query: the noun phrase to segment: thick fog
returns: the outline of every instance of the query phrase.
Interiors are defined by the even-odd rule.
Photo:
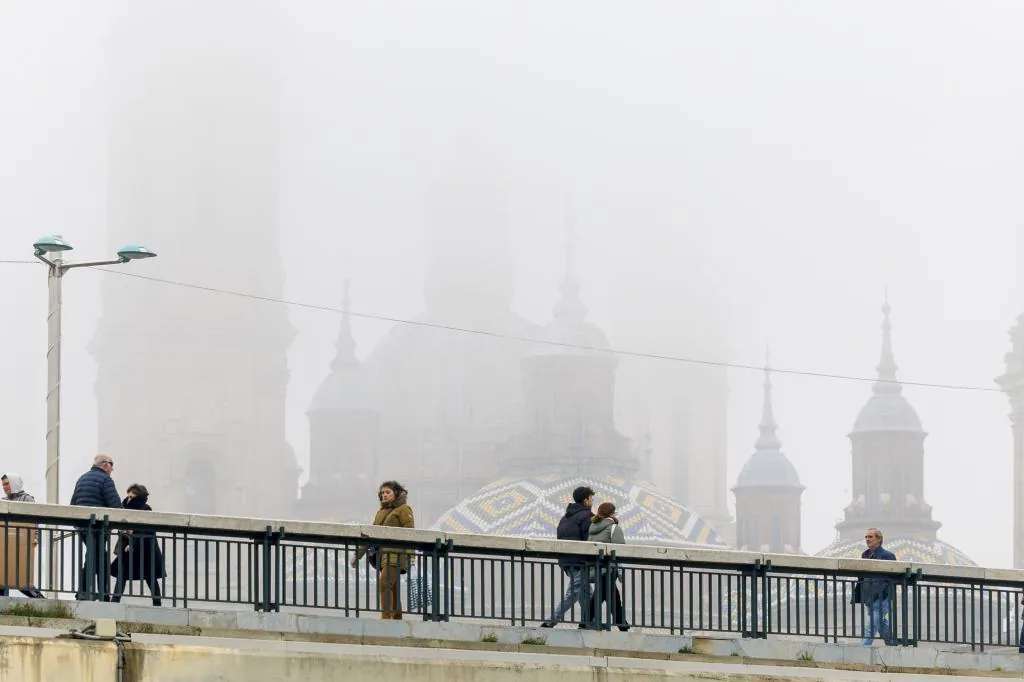
[[[938,535],[984,565],[1009,566],[1012,554],[1012,449],[1008,402],[993,380],[1005,370],[1007,331],[1024,308],[1024,162],[1024,5],[1006,2],[634,2],[506,1],[218,2],[146,2],[147,14],[172,13],[162,44],[176,45],[194,29],[199,50],[215,45],[203,14],[260,16],[268,25],[266,55],[277,116],[275,209],[270,225],[204,235],[185,217],[139,228],[138,239],[162,256],[125,266],[129,272],[311,305],[284,307],[295,335],[287,350],[286,437],[307,477],[309,450],[307,410],[334,357],[339,325],[342,299],[343,279],[351,280],[352,311],[393,319],[414,320],[424,309],[428,266],[467,273],[479,287],[513,285],[513,310],[539,326],[549,322],[565,269],[566,223],[573,222],[581,297],[615,349],[678,359],[621,358],[616,421],[624,435],[641,440],[655,412],[670,413],[674,381],[698,404],[708,371],[679,358],[760,367],[769,345],[774,368],[869,380],[777,373],[772,377],[780,438],[803,483],[803,550],[812,553],[829,544],[850,497],[850,431],[876,377],[886,288],[892,309],[893,343],[901,380],[962,388],[905,387],[925,427],[925,496],[943,526]],[[124,74],[132,43],[111,37],[134,2],[86,3],[10,0],[0,3],[0,261],[31,261],[33,240],[59,232],[75,245],[74,258],[107,257],[112,249],[110,205],[143,190],[110,166],[126,98],[115,75]],[[96,372],[118,373],[116,358],[100,369],[90,349],[102,311],[101,292],[123,286],[140,306],[151,296],[171,318],[204,297],[218,297],[229,333],[236,318],[239,347],[260,341],[249,311],[287,304],[254,301],[97,271],[77,270],[65,277],[62,497],[98,450]],[[38,500],[45,494],[46,275],[40,264],[0,262],[0,468],[21,473]],[[728,371],[727,486],[753,451],[761,409],[763,373],[735,367]],[[367,358],[396,323],[357,317],[351,321],[359,358]],[[668,479],[673,453],[652,427],[653,479]],[[231,162],[243,169],[259,156],[241,146]],[[203,107],[203,95],[181,87],[188,106]],[[243,101],[236,110],[240,126],[254,115]],[[500,342],[471,334],[470,345]],[[404,476],[382,464],[381,477]],[[201,51],[190,68],[205,69]],[[209,69],[223,68],[211,51]]]

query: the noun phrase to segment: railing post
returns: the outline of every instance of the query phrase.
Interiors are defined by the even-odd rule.
[[[110,564],[110,555],[113,544],[111,541],[111,534],[109,520],[109,515],[104,515],[102,520],[99,539],[99,557],[93,561],[96,568],[103,568],[103,574],[97,576],[96,583],[100,601],[109,601],[112,591],[110,583],[111,573],[109,568]]]
[[[911,622],[912,627],[910,631],[910,638],[906,645],[917,647],[921,637],[921,592],[919,582],[924,572],[919,568],[912,574],[910,585],[912,597],[913,611]]]
[[[619,575],[619,571],[616,550],[612,549],[608,555],[608,569],[607,567],[608,579],[606,584],[607,590],[607,597],[606,601],[607,607],[606,613],[609,614],[609,618],[606,629],[610,630],[612,625],[619,627],[623,626],[625,622],[613,622],[616,613],[615,604],[615,595],[618,588],[617,582]],[[661,603],[661,614],[662,619],[660,622],[664,623],[665,611],[665,596],[664,592],[659,592]],[[620,594],[618,602],[623,616],[622,620],[625,621],[624,595]],[[671,621],[671,612],[669,616]]]
[[[758,601],[758,579],[760,574],[761,560],[757,559],[751,567],[749,577],[750,582],[749,597],[749,615],[746,605],[741,605],[740,612],[740,630],[742,638],[753,638],[757,637],[757,633],[758,611],[757,607]],[[741,594],[748,591],[742,590]]]
[[[284,557],[281,543],[285,536],[285,529],[282,525],[274,534],[272,538],[275,570],[273,578],[275,587],[273,606],[274,611],[280,612],[280,608],[285,599]]]
[[[603,610],[598,605],[603,603],[601,598],[605,593],[606,586],[602,577],[602,571],[605,560],[605,551],[602,547],[596,554],[593,567],[584,564],[582,579],[585,584],[581,584],[580,599],[581,620],[584,628],[592,627],[599,630],[606,629],[602,614]],[[592,589],[588,590],[590,573],[593,569],[594,580]],[[589,590],[591,599],[584,599]]]
[[[442,621],[448,621],[450,616],[447,600],[450,591],[441,589],[441,582],[447,583],[447,578],[442,579],[441,561],[447,562],[447,557],[453,546],[453,542],[450,538],[446,542],[437,538],[430,553],[429,578],[429,584],[422,587],[425,596],[430,594],[430,607],[425,613],[425,620],[437,622]],[[441,606],[442,595],[446,598],[443,610]],[[443,575],[450,576],[450,571],[446,570]]]
[[[767,639],[768,634],[771,630],[771,603],[772,591],[770,587],[770,581],[768,574],[772,567],[771,560],[766,560],[760,567],[760,571],[762,584],[761,597],[761,605],[760,603],[762,625],[760,638]]]
[[[82,599],[95,600],[95,586],[96,582],[94,554],[97,550],[96,546],[96,528],[97,518],[95,514],[91,514],[85,530],[85,545],[82,560],[82,567],[79,577],[78,593],[82,595]]]
[[[261,555],[259,563],[262,570],[262,576],[258,577],[261,595],[255,600],[255,610],[267,612],[280,610],[280,592],[279,583],[281,582],[279,549],[281,540],[284,536],[284,530],[282,526],[277,532],[270,526],[266,526],[260,542]]]

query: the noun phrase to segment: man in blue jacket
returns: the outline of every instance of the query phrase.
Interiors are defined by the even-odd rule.
[[[79,537],[84,547],[85,560],[80,572],[79,588],[76,596],[77,600],[89,600],[98,597],[104,601],[109,601],[108,587],[110,578],[109,555],[110,537],[104,537],[99,530],[90,533],[83,529],[79,531]],[[111,477],[114,466],[113,459],[107,455],[100,454],[95,457],[91,469],[81,476],[76,483],[70,503],[74,506],[122,508],[121,498]]]
[[[890,613],[892,581],[885,577],[864,577],[858,585],[860,601],[864,605],[863,636],[863,645],[872,646],[876,632],[888,646],[893,643],[890,624]],[[897,556],[882,546],[883,534],[878,528],[869,528],[864,535],[867,547],[862,554],[862,559],[895,561]]]

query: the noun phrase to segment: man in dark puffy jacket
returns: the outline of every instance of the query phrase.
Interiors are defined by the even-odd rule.
[[[108,588],[110,575],[109,560],[109,548],[110,538],[105,536],[98,530],[91,533],[81,529],[78,535],[84,547],[85,562],[81,569],[77,599],[84,600],[99,598],[105,601],[109,600]],[[122,508],[121,498],[111,477],[114,466],[113,459],[105,454],[95,456],[92,468],[81,476],[76,483],[71,502],[72,506]]]
[[[554,606],[551,616],[540,627],[553,628],[578,601],[584,611],[588,608],[590,600],[588,574],[583,562],[567,557],[559,560],[559,565],[570,580],[561,602]],[[588,487],[583,486],[575,489],[573,493],[573,502],[567,505],[566,511],[557,528],[557,539],[562,540],[585,541],[589,539],[594,491]],[[582,613],[582,623],[588,622],[589,614]]]

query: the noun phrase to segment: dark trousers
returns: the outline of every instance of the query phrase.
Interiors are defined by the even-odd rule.
[[[77,600],[96,600],[109,601],[110,564],[108,558],[108,543],[101,533],[97,531],[92,533],[90,546],[88,531],[79,532],[79,538],[82,544],[84,556],[84,562],[80,572],[78,592],[76,596]]]
[[[144,581],[149,588],[154,606],[162,606],[161,596],[162,597],[159,579],[154,576],[147,575],[142,577],[135,577],[129,578],[125,573],[118,576],[114,589],[113,602],[120,602],[122,596],[128,579]]]
[[[612,609],[612,620],[609,624],[617,626],[621,630],[628,629],[629,625],[626,621],[621,595],[616,582],[612,580],[610,593]],[[605,602],[609,600],[609,591],[606,584],[602,581],[600,588],[600,599],[598,599],[597,590],[596,586],[592,597],[590,610],[595,625],[604,614],[603,606]]]

